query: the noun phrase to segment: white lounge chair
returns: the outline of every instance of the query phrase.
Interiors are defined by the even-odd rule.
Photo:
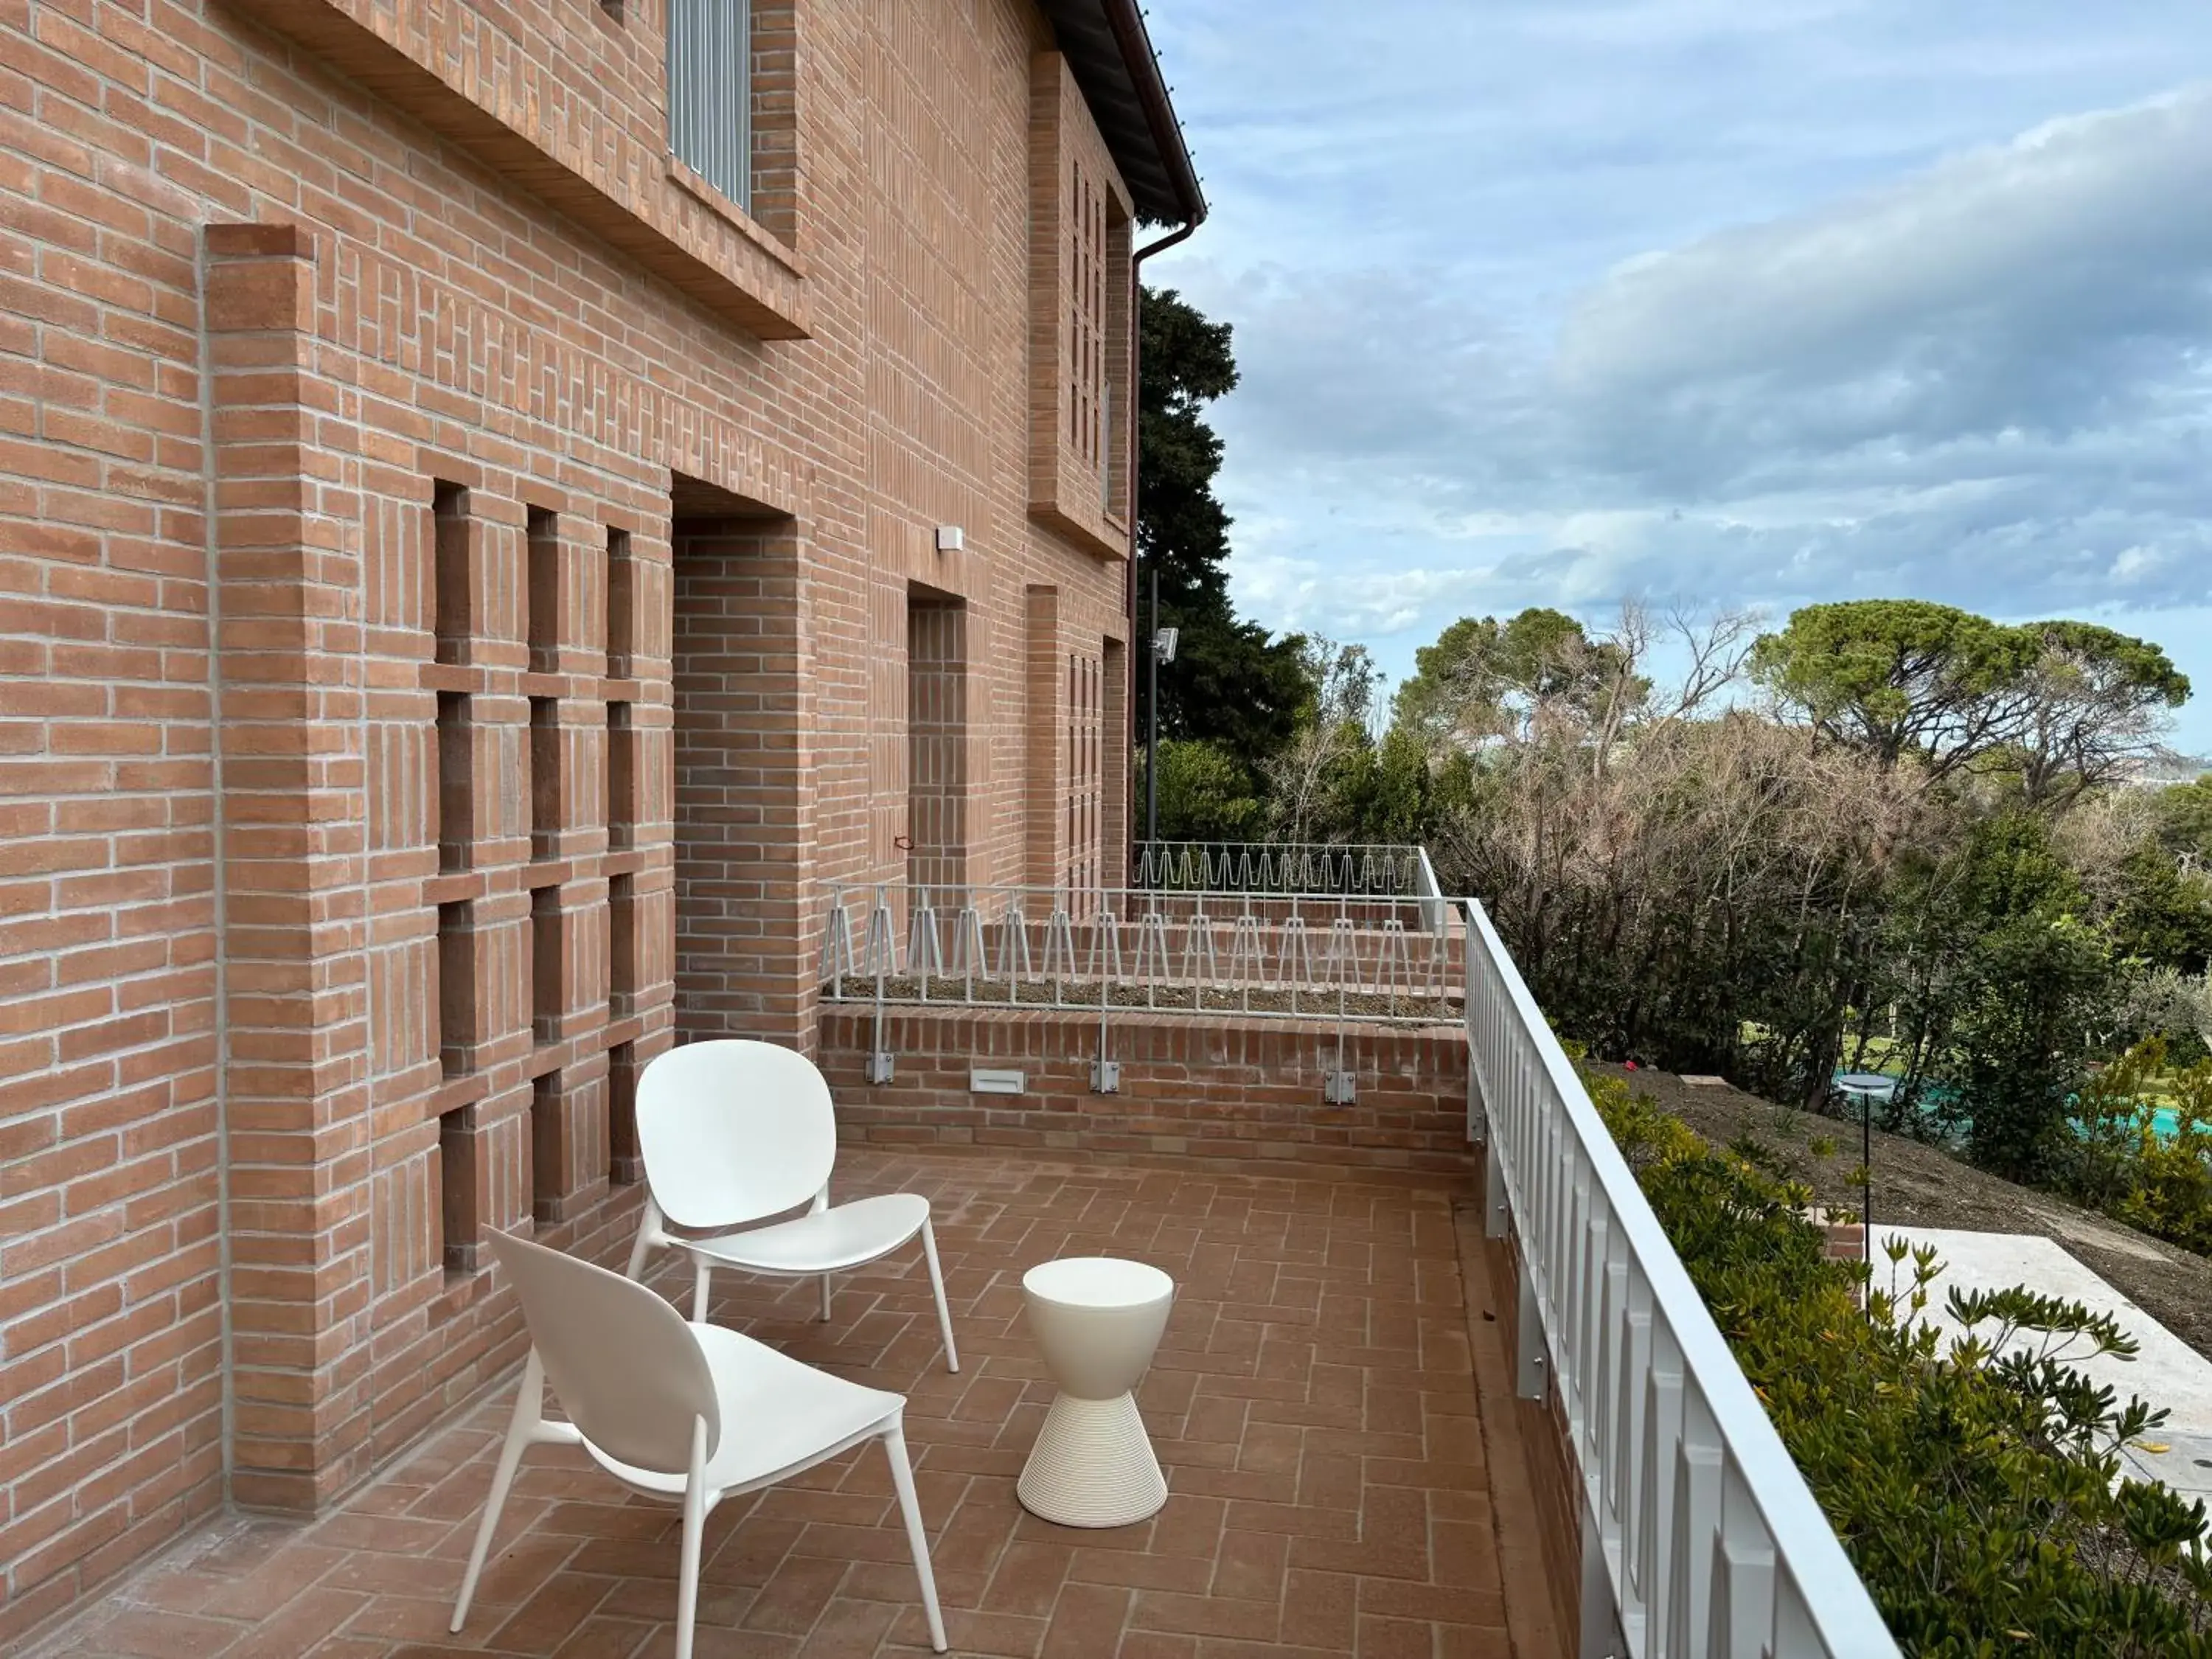
[[[492,1234],[492,1254],[519,1289],[532,1345],[449,1628],[460,1632],[524,1450],[532,1444],[574,1444],[633,1491],[681,1503],[683,1517],[675,1654],[691,1659],[704,1519],[724,1498],[785,1480],[872,1437],[884,1441],[915,1564],[933,1648],[945,1651],[945,1636],[902,1431],[903,1397],[842,1381],[724,1328],[688,1322],[659,1296],[610,1271],[521,1239]],[[543,1409],[549,1384],[568,1420],[548,1420]]]
[[[830,1317],[833,1274],[886,1256],[920,1236],[934,1297],[948,1370],[958,1371],[957,1354],[927,1199],[913,1193],[878,1195],[832,1206],[828,1193],[836,1149],[833,1105],[826,1081],[807,1057],[772,1043],[721,1038],[679,1046],[653,1059],[638,1080],[635,1109],[637,1134],[648,1191],[628,1273],[638,1279],[653,1249],[681,1249],[696,1265],[692,1319],[706,1322],[712,1270],[718,1265],[770,1275],[820,1276],[822,1320]],[[754,1224],[805,1204],[808,1213],[773,1224]],[[694,1231],[699,1237],[672,1233],[669,1224]]]

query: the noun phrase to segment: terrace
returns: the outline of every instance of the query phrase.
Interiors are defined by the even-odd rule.
[[[844,1192],[902,1187],[930,1194],[965,1364],[957,1376],[943,1370],[927,1280],[896,1262],[842,1280],[833,1323],[814,1322],[812,1290],[719,1279],[714,1316],[841,1373],[908,1393],[908,1431],[954,1651],[1014,1656],[1251,1654],[1255,1644],[1370,1655],[1508,1656],[1505,1565],[1529,1547],[1516,1520],[1527,1498],[1498,1474],[1470,1362],[1483,1350],[1502,1382],[1491,1296],[1463,1194],[1441,1184],[1282,1178],[1073,1164],[989,1154],[906,1158],[865,1150],[843,1160]],[[190,1541],[39,1653],[76,1655],[632,1655],[666,1650],[675,1591],[674,1510],[632,1501],[575,1451],[544,1449],[526,1462],[465,1638],[448,1638],[446,1623],[506,1416],[505,1387],[319,1523],[234,1519]],[[1140,1400],[1174,1493],[1156,1520],[1095,1534],[1053,1527],[1024,1514],[1013,1483],[1051,1394],[1020,1323],[1020,1272],[1057,1255],[1108,1251],[1154,1261],[1178,1279],[1178,1304]],[[860,1451],[715,1516],[701,1602],[700,1655],[927,1652],[904,1540],[880,1457]]]
[[[1896,1650],[1480,908],[1390,873],[1321,887],[1312,865],[1283,878],[1206,858],[1081,904],[1018,890],[836,890],[825,917],[822,1054],[852,1144],[839,1166],[839,1197],[900,1188],[930,1194],[965,1369],[941,1370],[927,1278],[903,1257],[842,1279],[831,1322],[815,1322],[813,1287],[718,1276],[714,1316],[814,1364],[908,1395],[908,1431],[953,1650],[1031,1658],[1259,1659],[1270,1651],[1446,1658],[1758,1654],[1873,1659]],[[569,1449],[532,1452],[464,1634],[445,1629],[512,1389],[505,1380],[315,1521],[228,1516],[194,1534],[31,1651],[37,1655],[645,1655],[668,1651],[675,1596],[675,1510],[631,1500]],[[702,1656],[927,1652],[898,1515],[881,1461],[861,1449],[717,1513],[709,1523],[697,1650]],[[1025,1514],[1013,1486],[1052,1393],[1023,1322],[1020,1275],[1036,1262],[1081,1253],[1130,1255],[1168,1270],[1179,1296],[1140,1401],[1171,1490],[1155,1519],[1107,1532],[1062,1529]],[[655,1282],[679,1296],[689,1270],[672,1264]]]

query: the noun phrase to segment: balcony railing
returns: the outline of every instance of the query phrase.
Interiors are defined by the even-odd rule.
[[[1441,894],[1425,848],[1416,845],[1289,843],[1164,841],[1138,842],[1132,855],[1131,886],[1140,889],[1206,890],[1218,893],[1266,893],[1437,898]]]
[[[1074,890],[1015,886],[882,883],[829,886],[822,957],[823,985],[831,1000],[1125,1012],[1177,1010],[1255,1018],[1371,1022],[1457,1022],[1462,1015],[1462,920],[1457,908],[1438,899],[1367,892],[1227,891],[1182,886]]]
[[[1899,1650],[1480,905],[1467,902],[1466,1018],[1471,1062],[1470,1134],[1486,1143],[1486,1231],[1516,1239],[1521,1259],[1517,1388],[1528,1399],[1555,1388],[1583,1482],[1583,1652],[1610,1652],[1609,1623],[1616,1620],[1629,1659],[1892,1659]]]
[[[891,1004],[1074,1010],[1096,1015],[1103,1088],[1112,1020],[1123,1014],[1182,1012],[1193,1018],[1332,1022],[1337,1079],[1357,1031],[1379,1024],[1464,1022],[1470,1065],[1468,1136],[1486,1145],[1486,1231],[1514,1238],[1520,1261],[1516,1387],[1526,1399],[1557,1399],[1582,1482],[1583,1653],[1655,1659],[1895,1659],[1899,1650],[1480,903],[1437,896],[1425,860],[1363,874],[1364,855],[1409,849],[1327,849],[1364,887],[1322,893],[1270,890],[1282,872],[1260,848],[1152,848],[1154,884],[1079,892],[1030,887],[836,884],[827,890],[822,975],[826,997],[874,1003],[878,1030],[871,1075],[890,1078],[884,1013]],[[1220,876],[1225,854],[1233,891],[1197,879]]]

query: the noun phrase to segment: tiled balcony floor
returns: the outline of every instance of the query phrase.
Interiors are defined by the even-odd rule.
[[[1495,1512],[1480,1422],[1453,1201],[1464,1189],[852,1151],[840,1163],[841,1195],[903,1186],[932,1193],[965,1369],[943,1370],[926,1277],[905,1260],[842,1279],[831,1324],[809,1320],[814,1290],[719,1277],[716,1316],[812,1361],[909,1395],[907,1428],[954,1651],[1031,1659],[1265,1659],[1285,1653],[1351,1653],[1375,1659],[1504,1659],[1509,1653]],[[678,1525],[674,1509],[631,1498],[571,1448],[531,1451],[465,1632],[445,1628],[512,1391],[507,1388],[315,1524],[232,1516],[184,1542],[33,1650],[40,1655],[367,1659],[464,1652],[613,1659],[671,1652]],[[884,1463],[872,1443],[779,1490],[728,1502],[709,1520],[696,1650],[700,1657],[923,1654],[927,1639]],[[1139,1397],[1172,1490],[1158,1517],[1095,1534],[1050,1527],[1018,1508],[1014,1482],[1051,1395],[1021,1323],[1020,1273],[1052,1256],[1127,1254],[1168,1269],[1180,1291],[1159,1356]],[[688,1268],[672,1265],[660,1284],[688,1294]]]

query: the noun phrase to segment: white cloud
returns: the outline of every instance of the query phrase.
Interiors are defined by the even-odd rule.
[[[1352,14],[1310,0],[1188,0],[1205,77],[1182,94],[1204,149],[1206,88],[1231,89],[1212,184],[1219,220],[1151,274],[1234,324],[1244,386],[1220,407],[1239,602],[1267,623],[1369,639],[1394,673],[1454,615],[1547,602],[1601,615],[1633,592],[1783,609],[1815,599],[1905,592],[2014,617],[2061,613],[2202,619],[2212,590],[2212,13],[2141,0],[1969,0],[1942,9],[1892,0],[1790,0],[1751,10],[1711,0],[1369,1]],[[2195,719],[2212,747],[2212,690]]]
[[[2212,89],[2197,88],[2136,107],[2064,119],[1812,214],[1723,233],[1619,269],[1571,313],[1553,370],[1559,393],[1620,459],[1691,483],[1724,483],[1759,465],[1777,442],[1827,452],[1886,443],[1911,451],[1961,437],[1994,443],[2105,429],[2117,421],[2203,415],[2203,349],[2212,318]]]

